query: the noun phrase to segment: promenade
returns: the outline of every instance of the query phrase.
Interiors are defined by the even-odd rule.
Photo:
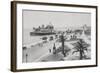
[[[55,43],[56,48],[58,48],[62,46],[62,43],[61,42],[57,42],[57,39],[53,39],[55,40],[45,42],[44,44],[43,41],[40,41],[39,43],[32,45],[31,43],[31,46],[25,50],[23,52],[23,62],[29,62],[27,63],[34,62],[42,62],[55,61],[59,61],[70,60],[74,60],[78,58],[79,57],[79,53],[77,53],[73,55],[72,56],[72,52],[75,50],[73,49],[74,47],[73,43],[76,43],[77,41],[78,40],[70,41],[66,41],[64,42],[65,46],[64,49],[67,50],[71,50],[66,53],[66,57],[63,56],[62,51],[58,53],[54,54],[53,53],[53,48]],[[87,37],[82,35],[81,38],[85,40],[86,42],[90,44],[90,42],[87,38]],[[87,54],[90,56],[90,53]],[[27,53],[27,57],[26,55]]]

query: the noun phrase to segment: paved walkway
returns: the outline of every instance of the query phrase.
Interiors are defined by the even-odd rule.
[[[77,42],[75,41],[65,41],[65,45],[71,49],[72,50],[68,53],[67,54],[65,58],[61,52],[54,55],[53,53],[53,49],[52,49],[54,45],[55,42],[55,45],[57,48],[61,46],[61,43],[60,42],[56,42],[56,40],[52,40],[54,41],[50,41],[46,43],[41,44],[43,45],[38,45],[38,44],[34,46],[31,46],[31,48],[29,48],[25,51],[23,51],[23,62],[26,62],[26,56],[24,55],[28,54],[27,59],[28,62],[34,62],[47,61],[53,61],[66,60],[72,60],[73,57],[76,58],[80,57],[79,56],[79,54],[77,53],[73,55],[75,56],[72,55],[73,49],[71,48],[75,47],[71,44]],[[86,40],[88,39],[84,37],[84,40],[90,44],[90,41],[88,40]],[[49,49],[51,49],[51,54],[49,50]]]

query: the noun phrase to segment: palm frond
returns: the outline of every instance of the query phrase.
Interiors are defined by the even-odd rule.
[[[76,50],[80,49],[80,46],[76,46],[72,49],[76,49]]]
[[[78,51],[77,49],[77,51],[73,51],[72,54],[73,54],[80,51]]]

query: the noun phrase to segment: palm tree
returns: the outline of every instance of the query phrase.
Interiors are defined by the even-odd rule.
[[[84,59],[86,57],[85,52],[86,51],[87,52],[88,51],[87,47],[89,47],[89,43],[88,45],[83,39],[78,39],[80,40],[76,43],[75,44],[75,48],[74,46],[75,51],[74,50],[72,54],[76,53],[75,52],[79,52],[80,60]]]
[[[67,54],[70,50],[69,51],[68,47],[65,46],[65,42],[67,38],[65,38],[64,33],[64,32],[58,37],[60,38],[56,41],[61,42],[61,44],[62,44],[60,48],[62,49],[62,53],[65,58],[66,56],[66,52]],[[67,48],[67,50],[65,49]]]
[[[65,43],[64,43],[66,39],[65,40],[64,34],[63,32],[59,38],[59,42],[63,43],[62,44],[62,53],[64,56],[65,58],[66,56],[66,55],[64,47]]]

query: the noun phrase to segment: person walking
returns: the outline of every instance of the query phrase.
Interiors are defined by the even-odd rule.
[[[53,50],[53,54],[56,54],[56,49],[55,44],[54,42]]]

